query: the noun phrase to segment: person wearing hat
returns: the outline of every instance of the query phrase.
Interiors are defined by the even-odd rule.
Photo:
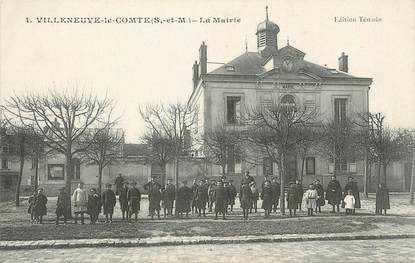
[[[242,184],[245,183],[250,186],[252,182],[256,182],[255,181],[253,177],[249,175],[249,171],[246,171],[243,178],[242,178],[240,187],[242,187]]]
[[[46,205],[48,201],[48,200],[45,194],[44,193],[43,188],[39,188],[38,191],[37,195],[34,202],[34,208],[35,217],[36,221],[40,224],[42,224],[43,216],[47,214],[47,209]]]
[[[357,208],[361,208],[360,195],[360,194],[357,182],[356,183],[353,179],[353,177],[348,177],[348,183],[345,185],[343,195],[343,201],[344,199],[348,193],[349,190],[351,190],[353,194],[355,201],[354,207],[352,213],[355,214],[355,209]]]
[[[209,195],[208,202],[209,212],[213,212],[212,211],[214,200],[214,194],[216,187],[216,181],[213,179],[212,178],[208,188],[208,197]]]
[[[148,194],[148,199],[150,203],[152,198],[151,192],[152,194],[153,190],[152,188],[154,187],[159,190],[160,188],[161,190],[161,186],[156,180],[156,176],[151,176],[151,181],[143,185],[144,190],[146,190]],[[151,216],[150,205],[149,207],[149,216]]]
[[[124,220],[128,218],[128,203],[127,194],[129,189],[128,185],[130,184],[126,181],[123,182],[123,186],[120,190],[119,195],[119,199],[120,207],[122,214],[122,220]]]
[[[134,180],[131,184],[133,186],[128,190],[127,194],[128,206],[128,213],[129,211],[128,219],[131,224],[131,220],[132,214],[135,214],[135,222],[137,222],[138,218],[138,213],[140,209],[141,194],[138,188],[137,189],[137,184]]]
[[[157,216],[159,220],[160,218],[160,203],[162,198],[161,193],[161,188],[159,188],[159,185],[155,184],[150,188],[151,193],[150,191],[149,196],[150,194],[152,198],[149,201],[149,209],[151,217],[151,219],[154,219],[154,216],[157,212]]]
[[[193,183],[191,187],[192,193],[191,208],[192,214],[194,213],[198,213],[198,211],[196,201],[196,194],[198,186],[196,177],[193,181]]]
[[[326,191],[326,200],[328,200],[328,203],[332,205],[333,208],[331,212],[329,213],[335,213],[335,207],[337,207],[337,212],[339,213],[340,211],[339,206],[342,200],[342,189],[340,184],[338,180],[337,181],[335,176],[333,176],[332,175],[331,180],[328,184]]]
[[[298,196],[296,184],[294,182],[290,182],[289,187],[287,194],[286,201],[287,199],[287,208],[289,209],[290,217],[291,217],[293,213],[295,217],[296,215],[296,209],[298,208],[298,204],[297,200]]]
[[[224,186],[223,185],[222,181],[218,181],[216,186],[214,195],[215,203],[215,218],[213,219],[217,220],[218,218],[218,214],[222,214],[223,221],[224,220],[227,218],[225,217],[226,213],[226,208],[228,200],[228,192]]]
[[[87,192],[83,189],[84,185],[81,181],[78,185],[77,189],[75,189],[72,196],[72,200],[74,209],[75,219],[75,224],[77,224],[79,215],[81,216],[81,224],[84,224],[84,213],[87,213]]]
[[[193,194],[191,188],[187,187],[187,182],[186,180],[182,182],[183,185],[179,188],[178,193],[178,198],[176,202],[176,208],[177,212],[181,219],[182,217],[183,219],[183,213],[185,213],[187,218],[189,216],[188,215],[191,210],[191,202]]]
[[[316,207],[315,211],[317,214],[317,210],[320,214],[321,212],[321,206],[324,206],[325,204],[324,191],[323,187],[318,179],[317,178],[314,182],[314,186],[318,196],[316,202]]]
[[[56,209],[55,214],[56,212],[56,225],[60,224],[59,223],[59,219],[62,215],[63,217],[64,223],[65,225],[67,221],[68,220],[66,219],[71,217],[71,202],[69,194],[65,191],[65,187],[59,188],[59,192],[57,200]]]
[[[241,207],[243,211],[243,214],[244,220],[248,220],[249,208],[251,210],[253,197],[252,192],[250,188],[247,184],[247,182],[243,182],[242,185],[239,196],[240,202]]]
[[[264,187],[262,190],[261,195],[262,203],[262,207],[264,210],[264,218],[268,218],[270,217],[270,213],[272,209],[273,201],[273,195],[272,191],[271,184],[269,181],[265,181]]]
[[[90,224],[96,224],[96,223],[98,220],[98,215],[100,214],[101,210],[101,199],[95,188],[91,188],[90,191],[88,198],[88,203],[87,207],[88,209],[88,213],[90,216]]]
[[[205,210],[206,212],[206,206],[208,199],[208,189],[203,179],[199,180],[199,185],[197,189],[196,190],[196,195],[195,199],[198,211],[198,217],[201,217],[203,211],[203,216],[206,217]]]
[[[297,196],[296,198],[299,210],[300,212],[302,209],[302,202],[304,193],[304,189],[300,180],[298,179],[295,180],[295,185],[297,189],[296,194],[297,192]]]
[[[173,214],[173,209],[175,197],[175,187],[172,183],[172,179],[168,178],[170,179],[167,179],[167,183],[163,191],[162,197],[163,201],[164,213],[166,217],[166,211],[168,216]]]
[[[230,194],[230,201],[229,203],[230,207],[230,211],[233,212],[233,207],[235,204],[235,200],[237,195],[237,191],[235,186],[233,184],[233,180],[229,180],[229,184],[228,186]]]
[[[116,203],[116,196],[114,192],[111,188],[112,188],[112,185],[109,183],[106,184],[106,189],[103,193],[102,196],[102,200],[103,212],[105,215],[106,219],[106,223],[112,223],[112,217],[114,212],[114,208]]]
[[[277,209],[279,202],[281,190],[280,185],[277,178],[273,176],[271,184],[272,194],[273,199],[272,200],[272,209],[274,213],[278,210]]]

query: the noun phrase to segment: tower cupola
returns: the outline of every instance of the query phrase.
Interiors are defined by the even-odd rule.
[[[256,36],[257,34],[257,45],[258,51],[261,55],[263,57],[268,57],[271,55],[276,55],[277,53],[278,48],[277,39],[277,34],[278,34],[280,30],[277,24],[269,20],[268,15],[268,6],[266,6],[266,19],[262,22],[258,24],[257,29]]]

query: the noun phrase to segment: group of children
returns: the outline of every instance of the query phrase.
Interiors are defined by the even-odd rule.
[[[187,218],[190,212],[206,217],[206,209],[212,210],[214,204],[215,220],[220,214],[224,220],[227,214],[233,211],[237,192],[232,180],[226,181],[226,177],[222,177],[217,181],[211,180],[210,184],[205,180],[194,180],[192,187],[187,187],[187,181],[183,181],[178,190],[177,201],[175,188],[171,179],[167,179],[167,184],[162,186],[152,178],[150,182],[144,185],[144,189],[148,191],[149,205],[149,215],[153,219],[156,214],[160,220],[160,209],[164,208],[164,216],[173,215],[174,201],[177,214],[182,218],[185,213]],[[331,213],[339,212],[340,203],[346,210],[346,214],[354,214],[356,208],[361,208],[359,190],[356,182],[350,177],[343,191],[338,181],[333,175],[325,192],[319,180],[314,181],[305,192],[299,180],[290,182],[286,197],[290,217],[296,214],[297,209],[301,210],[301,205],[304,201],[309,215],[313,217],[313,213],[321,212],[321,207],[325,205],[325,199],[333,208]],[[83,183],[79,183],[71,197],[65,188],[61,188],[58,195],[56,209],[56,225],[62,217],[65,224],[71,216],[71,203],[73,204],[74,220],[76,225],[79,220],[84,224],[84,215],[89,214],[91,224],[95,224],[102,209],[106,223],[112,223],[116,197],[111,184],[106,184],[106,189],[100,194],[95,188],[91,188],[88,194],[83,188]],[[254,178],[247,173],[242,179],[239,191],[239,199],[245,221],[250,213],[257,212],[257,202],[261,197],[265,218],[269,218],[272,211],[276,212],[280,198],[281,188],[277,178],[270,180],[266,176],[260,193],[257,187]],[[137,223],[140,208],[141,194],[136,182],[129,183],[125,181],[122,187],[118,190],[120,207],[122,214],[122,219],[130,222],[133,214]],[[32,223],[41,223],[46,211],[47,197],[43,194],[43,189],[39,188],[29,199],[29,211]],[[390,209],[388,188],[380,183],[376,195],[376,214],[386,214],[386,210]]]

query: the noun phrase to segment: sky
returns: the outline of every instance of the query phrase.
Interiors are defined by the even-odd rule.
[[[349,57],[349,73],[356,76],[373,78],[370,93],[370,109],[374,112],[382,112],[386,115],[388,125],[395,127],[415,128],[415,1],[409,0],[388,1],[384,0],[342,0],[255,1],[251,0],[243,1],[218,0],[208,1],[112,1],[82,0],[69,1],[56,0],[22,1],[0,0],[0,100],[14,94],[23,94],[28,91],[44,92],[53,87],[60,89],[70,89],[74,87],[91,91],[102,97],[106,94],[117,102],[117,114],[123,117],[118,125],[126,131],[127,142],[137,142],[145,126],[138,113],[138,108],[149,103],[159,103],[187,101],[192,91],[192,64],[198,57],[198,50],[202,40],[207,44],[208,62],[228,62],[244,52],[247,44],[249,51],[256,51],[256,25],[265,19],[265,6],[269,5],[269,18],[281,28],[278,37],[279,48],[285,46],[288,38],[291,45],[306,53],[305,60],[332,68],[338,68],[338,56],[344,51]],[[196,20],[215,17],[240,19],[239,23],[140,23],[38,23],[36,19],[41,17],[96,17],[116,20],[118,18],[157,17],[163,20],[181,17]],[[359,20],[359,16],[382,19],[380,22],[335,22],[335,17],[354,18]]]

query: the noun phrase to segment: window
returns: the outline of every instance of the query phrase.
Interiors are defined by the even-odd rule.
[[[3,175],[2,181],[4,190],[5,189],[12,189],[13,184],[13,180],[12,176],[8,175],[4,176]]]
[[[336,158],[335,163],[335,170],[338,171],[347,171],[347,161],[345,159],[341,158]]]
[[[2,158],[1,161],[1,169],[8,169],[9,168],[8,165],[8,160],[6,158]]]
[[[4,153],[8,153],[9,151],[9,145],[6,143],[2,145],[2,152]]]
[[[226,169],[227,173],[241,173],[241,152],[239,147],[234,145],[228,145],[226,148],[226,155],[227,153],[226,160]]]
[[[48,180],[64,180],[64,165],[62,164],[48,164]]]
[[[71,172],[73,172],[72,177],[73,180],[80,180],[80,160],[76,158],[75,157],[72,161],[72,167],[73,171]]]
[[[232,124],[236,123],[240,120],[241,102],[241,97],[239,96],[228,96],[226,99],[227,108],[226,106],[227,112],[227,123]]]
[[[281,99],[281,106],[286,107],[288,108],[295,107],[295,100],[294,96],[290,95],[284,95]]]
[[[226,65],[228,66],[225,66],[226,71],[234,72],[235,71],[235,67],[230,65]]]
[[[273,164],[270,158],[269,157],[265,157],[264,159],[263,157],[263,174],[264,176],[269,175],[273,175]]]
[[[334,100],[334,119],[336,123],[342,123],[346,121],[346,111],[347,99],[343,98],[337,98],[335,99]]]
[[[315,173],[315,157],[307,157],[306,160],[306,174],[309,175],[314,175]]]

